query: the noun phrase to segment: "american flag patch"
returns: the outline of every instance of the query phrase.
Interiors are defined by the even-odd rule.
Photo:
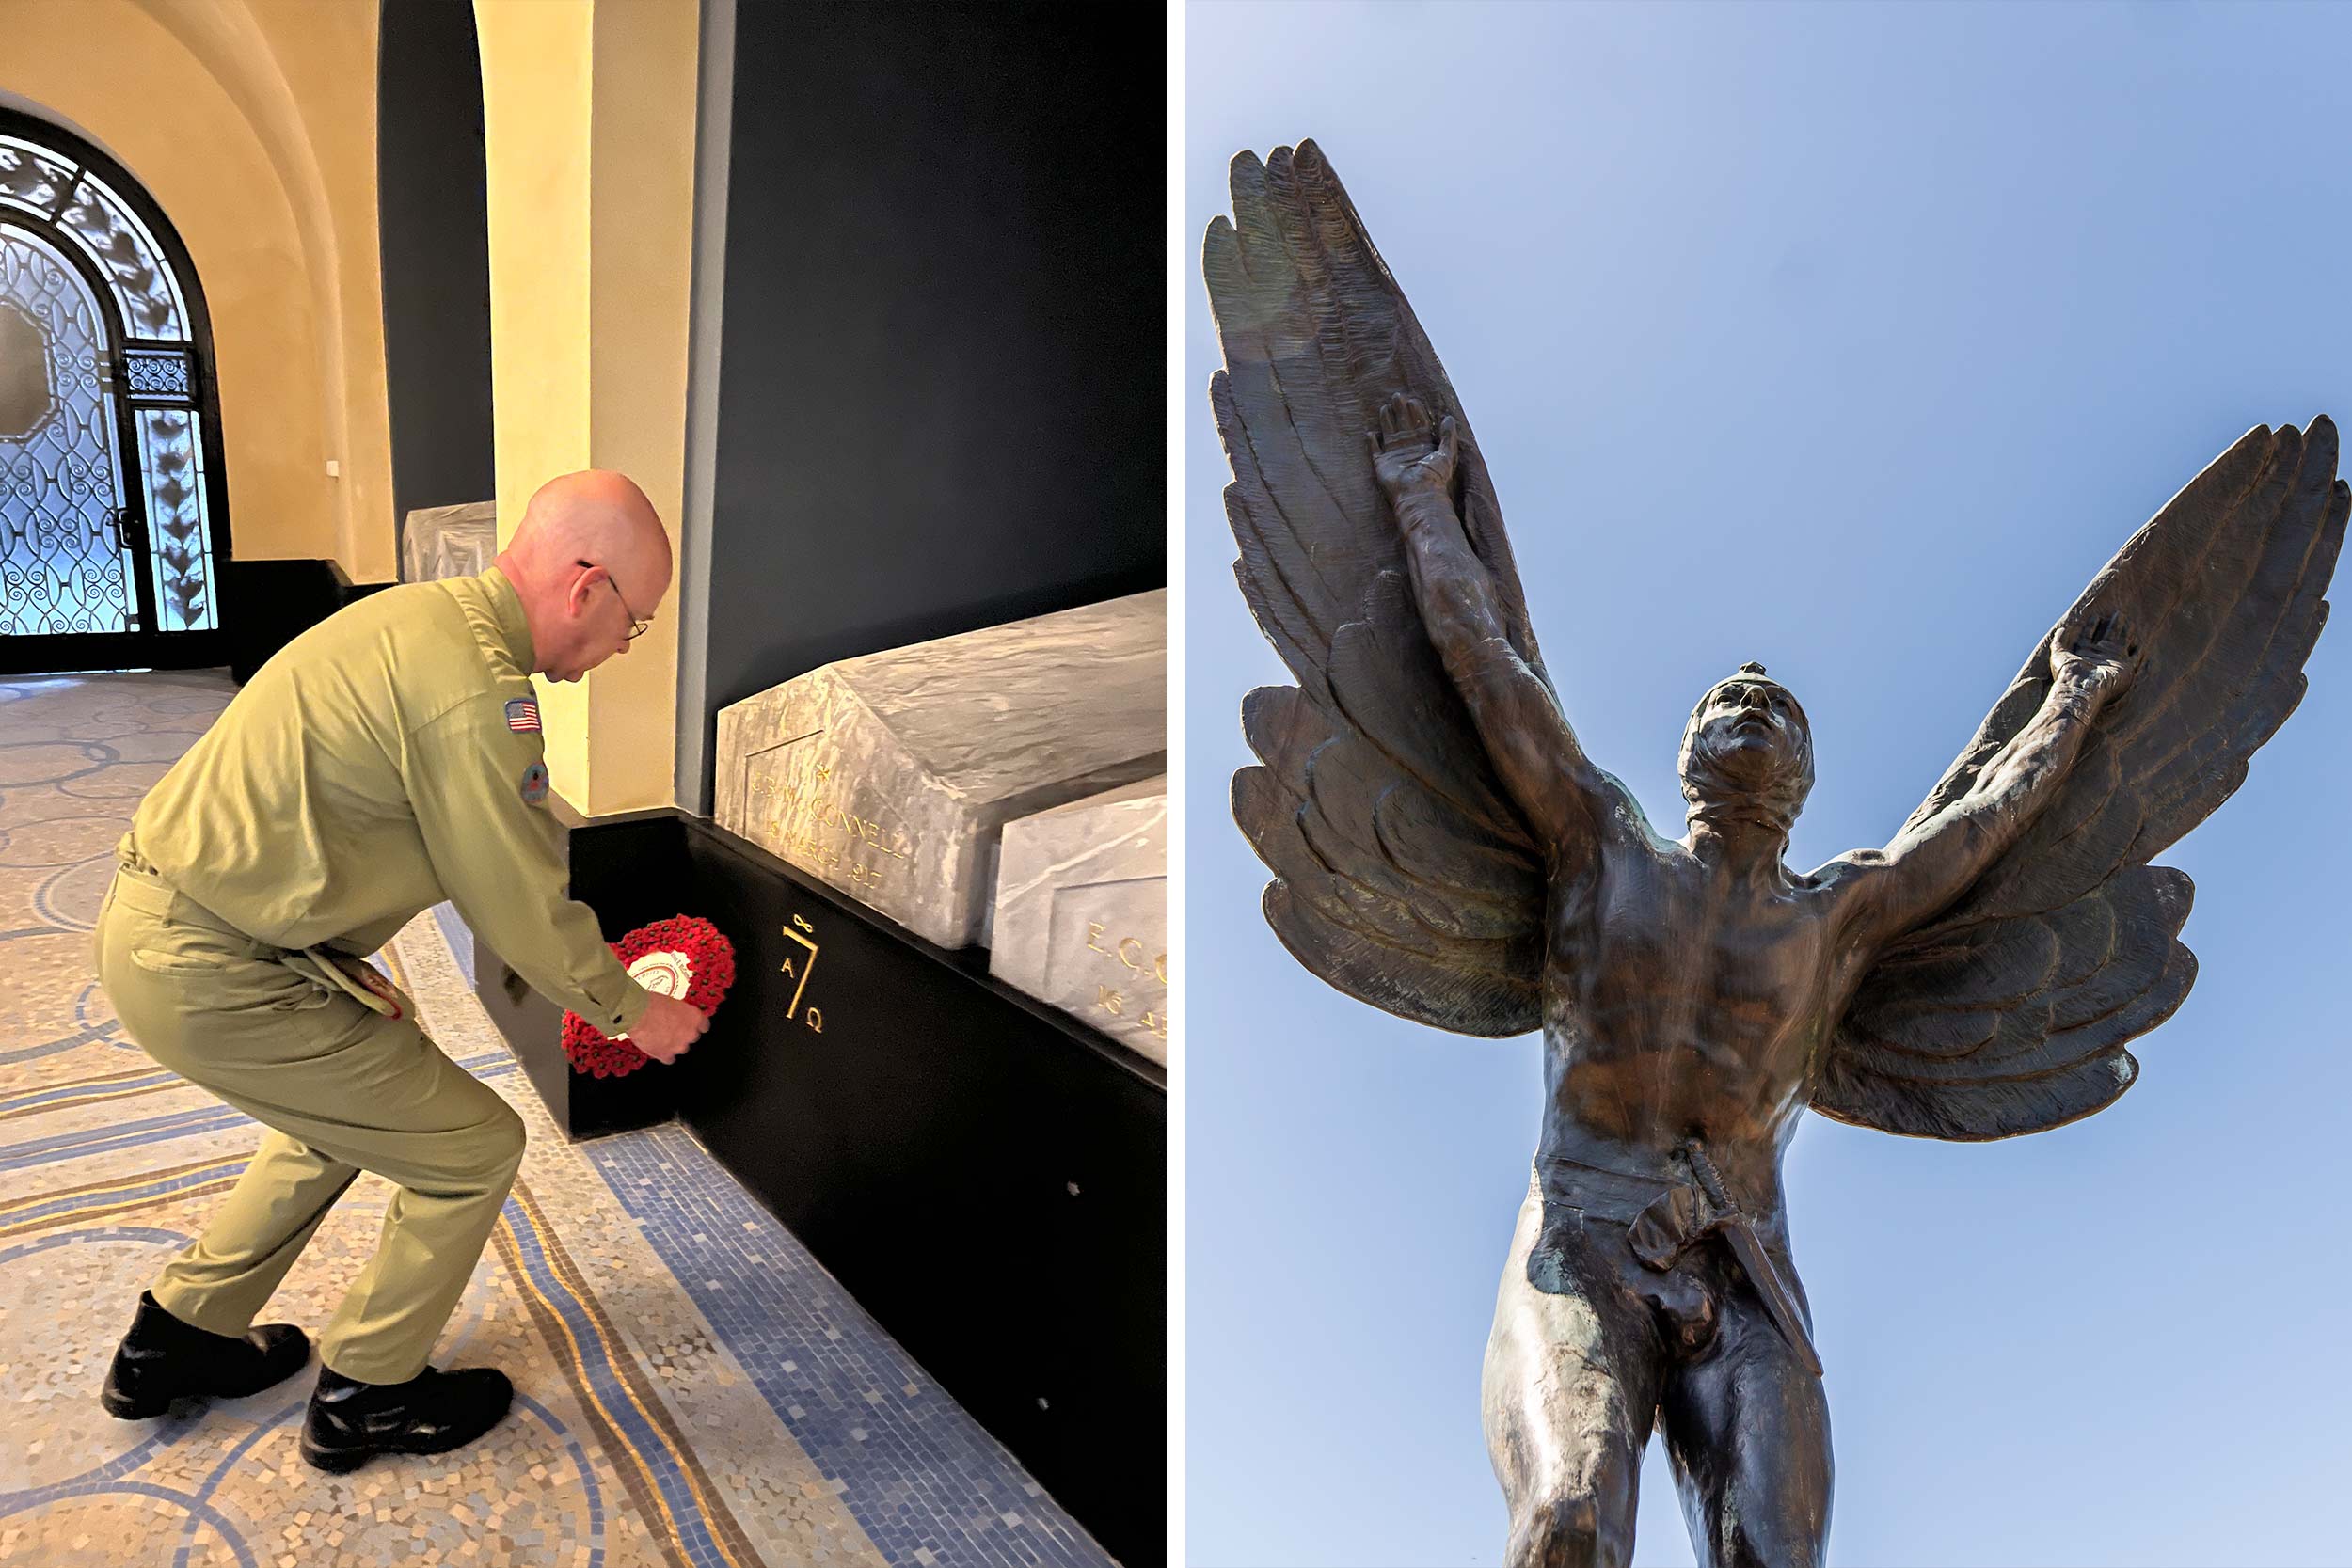
[[[540,732],[542,728],[539,710],[533,698],[517,698],[509,701],[505,706],[506,722],[510,731],[521,733]]]

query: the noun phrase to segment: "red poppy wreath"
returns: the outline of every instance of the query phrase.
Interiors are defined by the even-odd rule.
[[[633,977],[656,994],[680,998],[708,1014],[713,1013],[734,978],[734,955],[730,942],[707,920],[679,915],[635,929],[611,946]],[[627,1075],[651,1061],[624,1036],[608,1037],[577,1013],[565,1012],[561,1041],[575,1071],[600,1077]]]

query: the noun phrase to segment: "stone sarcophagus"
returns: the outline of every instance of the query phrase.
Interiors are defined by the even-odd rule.
[[[496,501],[486,501],[413,510],[406,515],[401,531],[400,580],[419,581],[478,575],[487,568],[498,553]]]
[[[989,942],[1000,832],[1007,822],[1165,771],[1166,592],[1161,590],[833,663],[723,709],[718,718],[714,813],[723,826],[945,947]]]
[[[1016,819],[1003,829],[990,968],[998,979],[1087,1022],[1152,1060],[1168,1064],[1168,1018],[1167,778],[1163,775]]]

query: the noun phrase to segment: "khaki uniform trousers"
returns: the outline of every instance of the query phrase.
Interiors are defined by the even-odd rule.
[[[217,1334],[244,1335],[326,1213],[362,1169],[395,1183],[376,1249],[319,1338],[323,1361],[340,1374],[370,1383],[402,1382],[421,1372],[479,1259],[515,1177],[525,1143],[522,1120],[497,1094],[453,1063],[421,1033],[405,997],[395,1019],[282,963],[283,952],[246,936],[176,891],[133,856],[121,860],[96,925],[97,973],[128,1034],[158,1062],[272,1129],[200,1237],[165,1267],[151,1292],[173,1316]]]

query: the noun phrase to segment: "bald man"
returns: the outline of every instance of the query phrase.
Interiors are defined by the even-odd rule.
[[[707,1027],[698,1008],[645,991],[614,958],[591,911],[567,899],[558,828],[548,815],[543,737],[530,674],[569,682],[627,649],[671,582],[672,551],[652,505],[619,474],[589,471],[554,480],[535,493],[509,546],[480,577],[398,586],[345,608],[274,656],[139,805],[94,933],[98,974],[126,1031],[156,1059],[271,1130],[199,1238],[167,1264],[142,1298],[101,1394],[106,1410],[128,1419],[158,1415],[177,1398],[251,1395],[307,1367],[310,1345],[298,1326],[251,1323],[332,1205],[363,1169],[394,1183],[377,1247],[326,1329],[300,1450],[317,1467],[347,1472],[381,1452],[444,1452],[478,1438],[506,1414],[513,1388],[496,1369],[435,1370],[427,1360],[485,1246],[522,1156],[523,1125],[501,1098],[455,1066],[420,1031],[413,1004],[364,960],[418,912],[444,899],[538,991],[668,1064]]]

